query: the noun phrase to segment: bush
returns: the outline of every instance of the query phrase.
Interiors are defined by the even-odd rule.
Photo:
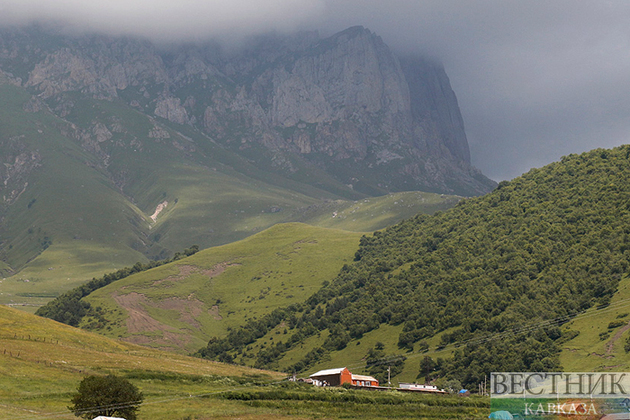
[[[615,320],[617,321],[613,321],[608,324],[608,329],[612,329],[617,328],[626,324],[626,321],[622,320]]]

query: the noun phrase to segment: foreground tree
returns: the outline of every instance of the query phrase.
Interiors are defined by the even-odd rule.
[[[91,419],[98,416],[118,417],[122,417],[128,420],[136,420],[138,407],[142,402],[143,396],[136,386],[135,386],[126,379],[111,375],[106,376],[88,376],[82,380],[78,387],[78,391],[71,400],[74,405],[67,407],[78,417],[82,417],[86,419]]]

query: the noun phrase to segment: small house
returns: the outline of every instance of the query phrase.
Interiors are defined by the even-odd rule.
[[[379,381],[373,377],[370,376],[360,375],[351,374],[351,377],[352,385],[356,386],[360,386],[375,387],[379,386]]]
[[[97,417],[96,417],[92,420],[126,420],[123,418],[115,417],[99,416]]]

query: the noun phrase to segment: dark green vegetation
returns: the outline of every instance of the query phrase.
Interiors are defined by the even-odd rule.
[[[298,418],[393,418],[408,419],[421,417],[432,418],[463,418],[480,419],[487,418],[489,402],[486,398],[431,397],[393,393],[378,393],[341,389],[321,389],[287,382],[284,375],[173,354],[110,339],[0,305],[0,418],[32,420],[46,418],[77,420],[68,408],[79,384],[87,377],[98,377],[101,381],[111,374],[128,381],[143,394],[143,402],[137,413],[138,420],[232,419],[265,420]]]
[[[630,146],[610,150],[597,150],[577,156],[571,155],[541,169],[536,169],[510,182],[502,182],[495,191],[483,197],[464,200],[451,210],[431,216],[420,215],[361,240],[354,263],[345,265],[335,279],[301,304],[281,309],[228,333],[227,337],[213,339],[198,354],[213,359],[231,359],[261,367],[281,367],[288,371],[304,371],[327,360],[338,361],[337,354],[344,354],[382,329],[397,330],[397,350],[415,356],[426,351],[432,362],[432,373],[425,370],[431,363],[423,358],[424,373],[417,357],[412,368],[419,375],[460,380],[464,386],[474,388],[490,371],[540,371],[561,369],[559,352],[564,342],[576,338],[575,332],[559,326],[591,307],[605,308],[628,272],[630,253]],[[287,332],[263,348],[259,343],[280,326]],[[359,356],[352,361],[358,366]]]
[[[169,263],[194,254],[200,249],[195,245],[184,250],[183,253],[176,253],[172,259],[157,261],[152,261],[146,264],[138,263],[131,267],[127,267],[104,275],[98,279],[94,278],[90,281],[59,296],[38,309],[34,314],[73,326],[78,326],[81,321],[86,315],[99,316],[98,311],[91,307],[90,303],[81,300],[91,293],[113,282],[127,277],[134,274]]]
[[[124,378],[113,375],[105,376],[87,376],[80,383],[78,387],[77,392],[72,398],[72,406],[68,408],[78,417],[82,417],[86,419],[92,419],[97,416],[117,417],[121,417],[127,420],[136,420],[138,407],[142,404],[143,396],[136,386]]]

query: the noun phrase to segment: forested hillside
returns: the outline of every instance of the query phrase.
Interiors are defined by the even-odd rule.
[[[398,338],[399,353],[430,351],[423,359],[423,376],[459,379],[466,386],[475,385],[490,371],[560,370],[559,345],[576,334],[560,326],[575,315],[593,306],[605,306],[628,271],[630,254],[630,145],[611,150],[597,150],[580,155],[571,155],[541,169],[535,169],[510,182],[502,182],[495,191],[483,197],[464,200],[453,209],[430,216],[419,215],[362,240],[354,263],[345,265],[337,277],[302,304],[279,310],[264,318],[251,321],[245,328],[231,331],[226,339],[213,339],[198,353],[204,357],[250,363],[263,367],[278,367],[291,349],[302,346],[301,360],[289,366],[290,370],[302,371],[386,324],[403,326]],[[261,350],[253,344],[278,325],[287,333]]]

